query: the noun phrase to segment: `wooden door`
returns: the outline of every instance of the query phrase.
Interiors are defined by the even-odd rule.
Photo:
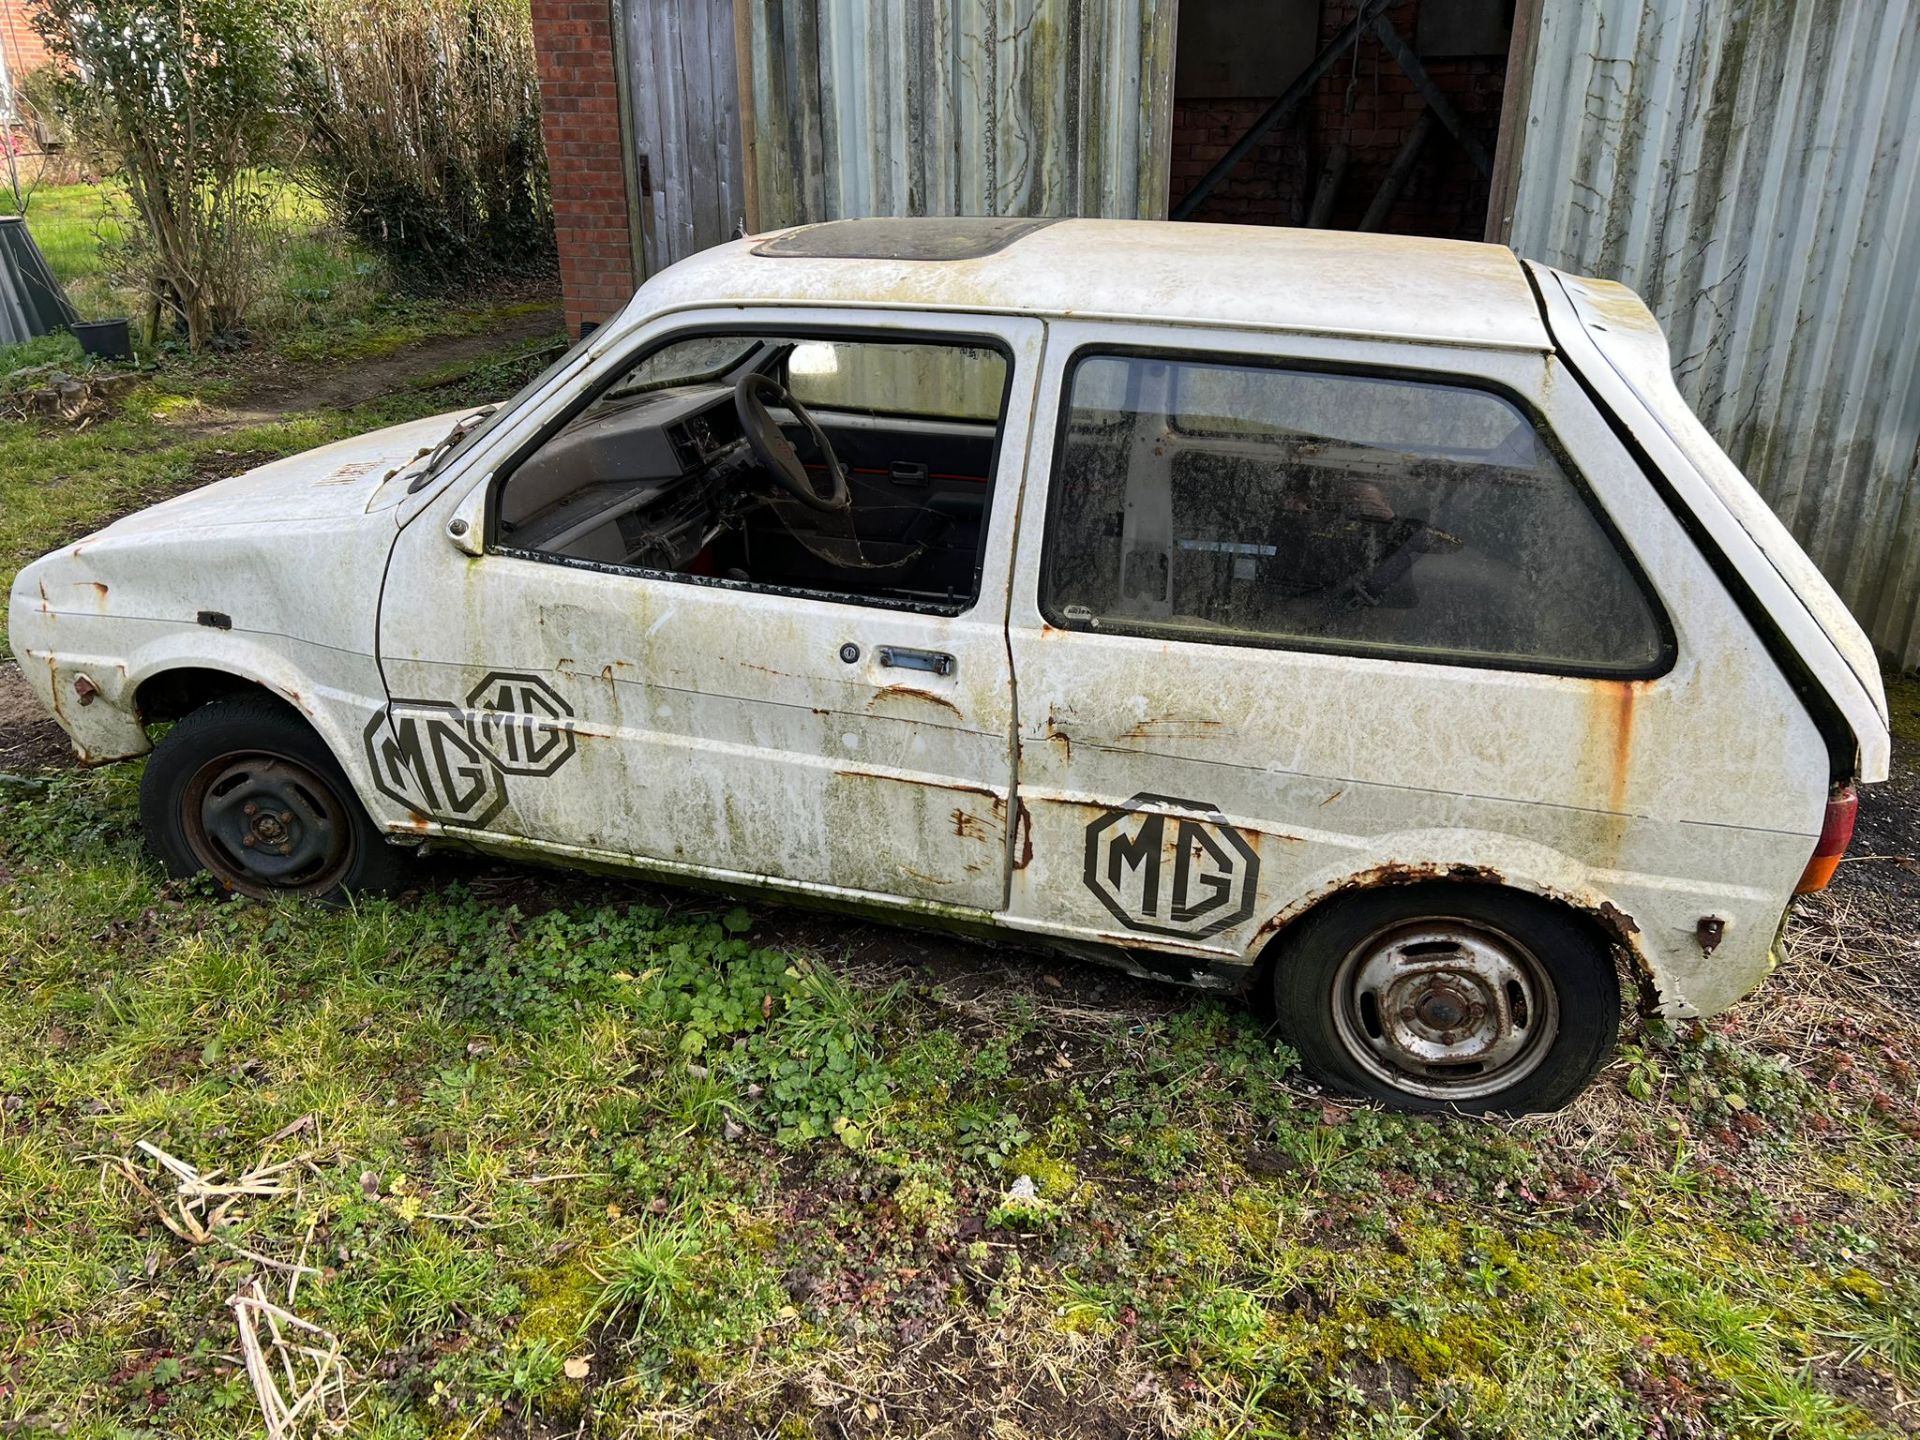
[[[625,0],[623,11],[634,161],[632,183],[638,195],[643,270],[648,276],[686,256],[744,233],[745,223],[739,88],[737,78],[733,0]]]

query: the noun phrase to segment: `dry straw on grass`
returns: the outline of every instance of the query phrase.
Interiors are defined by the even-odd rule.
[[[257,1279],[228,1302],[235,1314],[246,1372],[260,1404],[269,1440],[289,1440],[311,1429],[336,1432],[345,1428],[349,1417],[350,1401],[340,1342],[331,1333],[269,1300]]]
[[[293,1160],[256,1166],[231,1181],[222,1180],[220,1169],[203,1172],[144,1139],[135,1147],[158,1163],[177,1183],[169,1206],[127,1157],[115,1157],[113,1163],[126,1180],[149,1201],[157,1217],[173,1234],[197,1246],[223,1239],[218,1230],[240,1218],[234,1207],[248,1199],[272,1199],[288,1192],[284,1174],[298,1162]]]
[[[538,77],[529,10],[514,0],[414,0],[401,4],[356,0],[301,0],[301,46],[292,71],[292,99],[308,133],[295,172],[344,227],[404,272],[445,281],[448,267],[521,262],[546,252],[552,240],[546,166],[539,125]]]
[[[1894,908],[1873,892],[1849,889],[1804,896],[1794,903],[1777,968],[1751,996],[1716,1024],[1730,1027],[1744,1046],[1809,1077],[1822,1055],[1857,1048],[1861,1034],[1908,1055],[1920,1056],[1920,937],[1900,921]],[[1616,1160],[1620,1136],[1648,1123],[1650,1103],[1635,1098],[1620,1079],[1630,1063],[1623,1057],[1559,1113],[1507,1122],[1537,1144],[1603,1170]],[[1783,1156],[1749,1154],[1743,1174],[1748,1182],[1783,1207],[1818,1216],[1832,1206],[1833,1198],[1818,1168],[1807,1167],[1805,1151]],[[1809,1135],[1803,1145],[1816,1146],[1823,1142]],[[1844,1136],[1835,1133],[1830,1144],[1845,1144]]]
[[[140,1194],[171,1233],[197,1247],[216,1242],[256,1265],[287,1276],[284,1303],[269,1299],[257,1273],[227,1302],[234,1314],[241,1360],[256,1397],[269,1440],[292,1440],[298,1436],[340,1432],[347,1424],[351,1404],[341,1342],[328,1331],[294,1312],[301,1277],[322,1273],[307,1264],[305,1242],[296,1261],[281,1260],[240,1245],[224,1232],[240,1223],[248,1201],[269,1204],[283,1197],[299,1198],[298,1175],[312,1160],[308,1153],[275,1163],[263,1159],[229,1181],[220,1169],[202,1170],[144,1139],[135,1148],[159,1166],[160,1176],[139,1167],[131,1157],[111,1157],[109,1164]],[[307,1126],[309,1116],[273,1136],[270,1145]],[[161,1193],[162,1175],[175,1182],[171,1195]]]

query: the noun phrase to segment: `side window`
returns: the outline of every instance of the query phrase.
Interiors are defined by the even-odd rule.
[[[1465,386],[1158,357],[1081,356],[1070,373],[1059,462],[1053,480],[1041,607],[1055,624],[1220,643],[1321,648],[1581,673],[1646,674],[1666,659],[1666,635],[1635,573],[1590,504],[1523,411],[1494,394]]]
[[[808,408],[979,421],[997,420],[1004,386],[1004,367],[997,353],[977,347],[915,344],[878,347],[869,343],[816,341],[796,346],[787,358],[789,391]]]
[[[493,548],[535,558],[797,591],[858,603],[903,605],[957,614],[977,598],[1009,363],[992,343],[742,333],[697,334],[667,341],[638,356],[498,481]],[[844,475],[844,493],[835,499],[835,474]]]

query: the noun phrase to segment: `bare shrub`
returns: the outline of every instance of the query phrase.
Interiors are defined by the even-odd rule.
[[[271,196],[259,174],[282,138],[283,55],[268,0],[42,0],[34,21],[59,69],[54,88],[59,117],[102,168],[125,176],[135,221],[111,261],[112,267],[150,296],[156,323],[162,311],[172,312],[195,350],[239,328],[264,279],[272,218]]]
[[[537,75],[528,0],[302,0],[297,42],[291,46],[294,106],[309,135],[296,173],[346,230],[383,255],[402,279],[439,281],[545,257],[552,249],[551,205],[540,129]]]

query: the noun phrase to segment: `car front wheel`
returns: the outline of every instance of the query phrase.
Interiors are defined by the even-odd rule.
[[[1310,1072],[1340,1088],[1402,1108],[1473,1113],[1522,1113],[1557,1110],[1580,1092],[1611,1055],[1618,1028],[1621,995],[1608,946],[1574,916],[1529,894],[1466,885],[1423,885],[1377,889],[1348,897],[1309,915],[1287,933],[1271,974],[1278,1024]]]
[[[351,893],[389,893],[401,883],[407,856],[388,843],[361,806],[337,760],[309,726],[281,702],[260,694],[217,700],[187,714],[163,738],[148,761],[141,788],[141,818],[150,850],[173,877],[208,872],[223,888],[257,898],[282,895],[335,899]]]

